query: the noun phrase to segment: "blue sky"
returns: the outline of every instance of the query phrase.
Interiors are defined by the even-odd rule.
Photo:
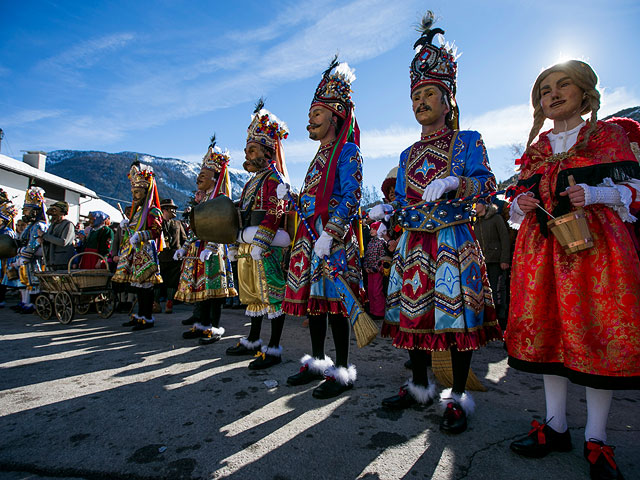
[[[496,176],[502,180],[514,173],[510,145],[525,142],[532,121],[529,106],[530,87],[541,69],[563,59],[578,58],[588,61],[598,73],[603,93],[602,116],[626,107],[640,105],[640,64],[637,60],[640,43],[640,1],[415,1],[411,0],[297,1],[259,1],[237,2],[185,0],[143,1],[40,1],[16,2],[1,0],[0,9],[0,127],[6,133],[1,152],[20,159],[22,150],[86,149],[112,152],[133,151],[200,162],[210,135],[216,132],[220,145],[232,151],[232,165],[240,169],[247,128],[254,103],[260,95],[266,97],[266,107],[287,123],[292,133],[284,143],[287,162],[293,185],[299,186],[318,144],[307,139],[305,125],[309,105],[322,71],[336,52],[357,71],[353,97],[362,134],[365,184],[379,186],[401,151],[419,138],[419,128],[410,109],[408,70],[417,33],[413,28],[427,7],[435,11],[448,42],[454,41],[459,50],[458,98],[462,127],[482,132]]]

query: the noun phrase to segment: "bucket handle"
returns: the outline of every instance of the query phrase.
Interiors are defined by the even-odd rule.
[[[100,257],[104,262],[106,266],[107,264],[107,258],[102,255],[96,252],[80,252],[71,257],[71,258],[68,263],[68,273],[71,274],[71,266],[72,262],[75,258],[80,256],[89,254],[94,255]]]

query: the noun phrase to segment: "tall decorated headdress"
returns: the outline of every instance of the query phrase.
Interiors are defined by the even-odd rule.
[[[12,223],[14,218],[18,213],[16,208],[13,203],[9,198],[8,194],[2,189],[0,189],[0,219],[4,220],[8,224],[13,228]]]
[[[327,69],[323,72],[323,76],[317,88],[310,107],[310,111],[314,106],[322,106],[330,110],[343,120],[341,128],[337,134],[337,138],[329,159],[321,177],[321,187],[316,197],[315,210],[315,216],[321,216],[325,225],[328,220],[328,204],[332,194],[338,160],[345,143],[351,142],[360,147],[360,132],[354,110],[355,106],[351,97],[351,84],[355,79],[354,70],[349,67],[347,63],[340,63],[336,54]]]
[[[278,170],[288,182],[288,173],[286,167],[284,156],[284,151],[282,145],[282,141],[288,137],[289,133],[287,125],[272,113],[264,108],[264,101],[261,97],[256,104],[247,133],[247,144],[253,142],[270,148],[275,154],[274,160]]]
[[[146,195],[142,212],[134,229],[136,231],[146,230],[147,226],[146,224],[148,214],[151,209],[160,209],[160,203],[155,176],[153,169],[150,165],[143,165],[136,159],[132,164],[128,176],[131,184],[131,188],[142,188],[146,190]],[[158,247],[158,252],[164,248],[164,243],[162,235]]]
[[[215,134],[211,138],[208,150],[203,159],[201,169],[211,170],[220,174],[229,162],[230,158],[228,151],[222,151],[216,144],[216,138]]]
[[[452,112],[450,128],[458,129],[458,108],[455,101],[457,72],[457,60],[460,56],[455,45],[444,41],[444,30],[432,27],[436,20],[433,11],[428,11],[423,17],[418,29],[421,34],[420,38],[414,43],[415,55],[410,67],[411,92],[426,84],[435,84],[441,87],[447,92]],[[440,46],[433,45],[433,41],[436,36],[440,42]]]
[[[27,189],[23,206],[37,209],[42,208],[45,202],[44,197],[44,190],[39,187],[31,187]]]
[[[228,165],[230,160],[230,156],[227,150],[224,151],[216,145],[216,136],[215,133],[210,139],[208,150],[203,159],[201,170],[207,170],[215,172],[218,176],[215,188],[214,189],[209,197],[209,199],[216,197],[221,193],[226,193],[229,197],[231,193],[230,181],[228,169]]]

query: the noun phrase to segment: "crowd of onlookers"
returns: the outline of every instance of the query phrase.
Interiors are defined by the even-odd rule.
[[[44,268],[48,270],[109,269],[112,273],[116,270],[123,232],[119,223],[112,222],[110,216],[101,211],[91,212],[76,225],[67,219],[68,206],[63,202],[56,202],[47,209],[49,223],[46,232],[40,233]],[[488,275],[499,320],[505,328],[509,299],[509,270],[515,231],[508,228],[505,218],[503,202],[479,201],[476,205],[477,216],[474,225],[476,236],[485,257]],[[385,310],[385,300],[392,259],[402,230],[390,217],[380,221],[366,220],[362,222],[362,264],[367,310],[373,319],[383,319]],[[179,282],[181,262],[173,259],[174,253],[185,244],[189,230],[188,215],[183,215],[182,219],[177,218],[178,206],[170,199],[161,200],[165,249],[159,253],[160,268],[164,282],[155,288],[154,313],[172,313],[175,293]],[[118,312],[130,312],[135,300],[135,293],[126,285],[114,284],[113,288],[118,297]],[[395,183],[392,170],[382,186],[385,202],[393,202]],[[15,222],[16,233],[19,239],[27,224],[23,218]],[[226,300],[226,308],[241,308],[238,296]],[[25,313],[32,313],[33,309],[16,309]],[[126,208],[123,214],[127,215],[131,212]]]

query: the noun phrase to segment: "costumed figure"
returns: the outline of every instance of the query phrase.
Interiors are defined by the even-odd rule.
[[[163,282],[162,286],[166,289],[166,299],[165,313],[170,314],[173,312],[173,300],[177,289],[180,276],[182,262],[173,259],[174,254],[187,241],[187,235],[184,227],[181,221],[176,218],[177,206],[172,199],[163,199],[160,204],[163,217],[163,235],[165,244],[165,248],[159,253],[160,266],[162,272]],[[154,307],[157,305],[159,310],[162,311],[160,303],[161,288],[156,288]]]
[[[309,110],[309,124],[307,128],[310,138],[320,142],[320,147],[309,167],[298,200],[298,207],[306,222],[299,221],[291,255],[283,310],[290,315],[308,316],[312,352],[301,359],[302,365],[300,372],[288,378],[289,385],[301,385],[317,380],[326,379],[312,392],[315,398],[332,398],[351,388],[356,378],[356,367],[348,363],[349,353],[350,326],[347,310],[336,288],[332,269],[336,268],[343,281],[349,285],[351,291],[361,299],[363,295],[359,248],[352,222],[353,217],[357,214],[361,197],[362,161],[359,149],[359,129],[355,120],[354,105],[351,99],[351,83],[356,77],[346,63],[338,64],[337,56],[324,73]],[[325,354],[325,343],[328,315],[336,350],[336,364]],[[283,198],[287,189],[283,184],[279,189],[279,197]],[[329,256],[331,267],[325,260]],[[307,228],[314,230],[313,237]]]
[[[180,278],[175,298],[177,300],[189,303],[199,303],[199,321],[195,322],[190,330],[183,333],[185,339],[199,338],[200,344],[210,344],[219,340],[226,330],[219,325],[224,301],[226,297],[237,295],[233,281],[233,276],[230,266],[226,261],[225,247],[221,244],[199,240],[191,229],[188,240],[174,255],[174,259],[183,260]],[[227,168],[229,161],[229,154],[217,148],[214,134],[197,179],[197,190],[194,201],[196,205],[212,199],[220,195],[230,195]]]
[[[30,187],[26,193],[23,209],[23,218],[27,225],[19,237],[18,242],[20,246],[15,266],[19,268],[19,277],[23,288],[21,290],[22,300],[17,306],[12,308],[22,313],[31,313],[35,311],[35,307],[31,301],[31,295],[36,295],[40,292],[39,280],[34,273],[43,271],[42,250],[39,240],[40,235],[47,230],[45,210],[44,190],[39,187]]]
[[[445,389],[440,396],[441,404],[445,409],[439,429],[447,433],[461,433],[467,428],[467,417],[474,409],[473,399],[465,390],[473,351],[489,341],[503,338],[496,318],[483,257],[470,225],[471,205],[463,203],[422,204],[496,191],[495,179],[490,169],[484,144],[478,131],[458,131],[458,111],[455,99],[457,64],[456,49],[441,38],[441,47],[431,44],[435,35],[444,33],[440,28],[431,29],[435,17],[430,11],[422,18],[421,36],[415,44],[416,52],[410,68],[412,106],[416,119],[422,126],[422,139],[401,153],[397,175],[394,208],[416,207],[410,210],[399,210],[394,218],[404,229],[393,258],[389,282],[386,314],[381,335],[393,338],[393,346],[409,350],[413,378],[394,396],[384,399],[382,403],[386,408],[399,409],[419,404],[430,405],[436,394],[435,384],[429,381],[427,370],[433,352],[450,351],[453,377],[453,388]],[[382,219],[392,209],[392,205],[378,205],[370,211],[371,218]]]
[[[82,252],[87,253],[93,252],[106,257],[110,252],[114,237],[114,232],[109,225],[110,221],[109,215],[101,211],[92,211],[89,215],[91,220],[90,231],[86,238]],[[81,257],[79,267],[81,269],[87,269],[108,268],[103,260],[96,255],[87,254]]]
[[[152,168],[136,161],[132,164],[128,176],[131,184],[132,198],[131,214],[129,219],[124,218],[120,224],[123,230],[117,266],[112,281],[118,283],[129,283],[132,289],[136,291],[138,306],[138,314],[131,314],[130,322],[125,322],[122,326],[133,326],[132,330],[141,330],[153,327],[156,323],[152,313],[154,294],[154,286],[162,282],[159,266],[158,253],[164,247],[162,237],[162,216],[159,206],[159,201],[155,177]]]
[[[16,266],[17,258],[17,243],[16,241],[17,235],[14,228],[14,219],[17,214],[17,210],[5,191],[0,188],[0,308],[4,308],[5,304],[5,296],[8,288],[20,288],[21,284]]]
[[[238,344],[226,350],[227,355],[256,355],[256,359],[249,364],[249,369],[263,369],[281,363],[282,347],[280,343],[285,317],[281,307],[285,292],[286,280],[285,270],[291,238],[283,227],[287,203],[287,199],[278,199],[277,190],[281,180],[268,163],[274,161],[280,175],[286,179],[287,175],[282,142],[288,135],[287,126],[265,108],[261,98],[256,107],[248,131],[243,168],[253,175],[244,188],[239,201],[241,225],[236,244],[229,248],[230,262],[237,258],[238,287],[241,304],[247,305],[246,313],[251,319],[251,327],[248,337],[241,338]],[[263,346],[260,337],[262,321],[266,314],[271,323],[271,335],[268,345]]]
[[[515,247],[511,285],[512,296],[505,338],[511,367],[524,371],[543,375],[546,404],[546,420],[541,424],[534,420],[530,434],[511,444],[511,449],[521,455],[538,458],[554,451],[569,451],[572,445],[566,417],[567,385],[569,381],[586,387],[587,421],[585,429],[584,454],[589,463],[591,479],[623,479],[614,459],[612,447],[608,446],[606,428],[613,390],[640,388],[640,263],[625,223],[637,221],[629,210],[637,208],[640,188],[640,167],[624,130],[617,125],[596,120],[600,102],[596,74],[588,64],[576,59],[549,67],[538,76],[531,93],[534,117],[526,151],[520,160],[519,193],[510,207],[511,221],[520,225]],[[586,234],[566,246],[582,245],[581,249],[568,254],[547,224],[552,214],[556,219],[577,208],[577,214],[587,226],[592,246],[585,242]],[[544,132],[534,141],[546,118],[553,120],[554,130]],[[590,112],[589,121],[581,118]]]
[[[49,227],[46,232],[42,232],[40,242],[43,249],[43,255],[45,266],[48,270],[67,270],[69,261],[75,253],[74,243],[75,239],[75,225],[64,217],[68,214],[69,207],[68,203],[63,201],[57,201],[46,210],[50,220]]]

